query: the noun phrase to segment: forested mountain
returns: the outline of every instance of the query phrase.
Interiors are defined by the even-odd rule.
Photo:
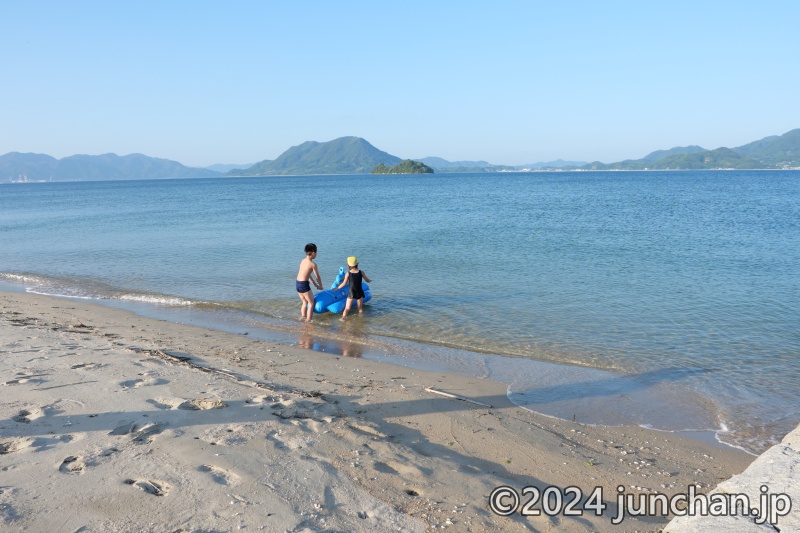
[[[370,172],[373,174],[415,174],[434,173],[434,170],[426,164],[408,159],[392,167],[389,167],[381,163]]]
[[[699,153],[707,150],[699,146],[693,145],[694,146],[681,147],[677,147],[667,150],[661,150],[655,151],[642,158],[643,161],[657,161],[672,156]]]
[[[205,177],[218,177],[222,174],[206,169],[190,168],[174,161],[149,157],[141,154],[134,154],[123,156],[108,154],[94,156],[86,155],[76,155],[57,160],[49,155],[39,154],[11,152],[0,157],[0,182],[7,181],[84,181]]]
[[[701,152],[686,154],[676,154],[662,159],[653,163],[650,168],[655,169],[695,169],[724,168],[751,169],[764,168],[764,164],[752,159],[745,157],[730,149],[726,148],[720,148],[713,150],[708,150]]]
[[[364,139],[357,137],[343,137],[327,142],[310,141],[290,148],[273,161],[264,161],[241,171],[235,170],[228,173],[229,176],[300,175],[343,174],[368,173],[379,164],[390,166],[402,162],[400,158],[377,149]]]
[[[772,136],[732,149],[736,152],[746,157],[778,167],[791,166],[796,167],[800,166],[800,129],[794,129],[780,136]]]
[[[678,147],[668,150],[657,151],[637,160],[628,160],[607,164],[595,162],[577,168],[584,170],[617,170],[672,169],[761,169],[800,168],[800,129],[796,129],[779,136],[771,136],[733,149],[721,148],[713,150],[706,150],[698,146]]]
[[[763,163],[745,157],[728,148],[719,148],[715,150],[707,150],[686,154],[678,153],[656,160],[629,160],[608,164],[597,162],[581,167],[585,170],[684,170],[717,169],[755,169],[772,168]]]

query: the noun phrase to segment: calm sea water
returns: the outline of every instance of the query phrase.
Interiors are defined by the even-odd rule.
[[[141,312],[175,313],[175,319],[201,316],[209,324],[235,323],[294,335],[297,343],[336,350],[346,345],[405,364],[438,367],[507,382],[511,399],[523,406],[547,414],[594,423],[637,423],[667,429],[713,429],[726,442],[757,452],[800,422],[800,172],[795,171],[489,173],[426,176],[327,176],[22,184],[0,184],[0,278],[34,292],[97,299],[115,305],[138,305]],[[365,315],[344,323],[320,314],[311,329],[297,322],[300,306],[293,282],[306,242],[316,242],[322,282],[328,287],[348,255],[357,255],[371,282],[373,297]]]

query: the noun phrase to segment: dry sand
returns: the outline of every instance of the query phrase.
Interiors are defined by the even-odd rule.
[[[0,293],[0,530],[46,532],[109,531],[426,531],[659,531],[670,517],[629,517],[614,527],[618,485],[628,494],[685,493],[691,483],[708,492],[721,481],[743,471],[754,456],[675,434],[634,427],[595,427],[540,416],[510,404],[504,386],[492,381],[406,368],[367,360],[336,356],[232,334],[151,319],[89,303],[18,293]],[[604,514],[498,517],[489,508],[489,494],[503,484],[517,489],[577,486],[587,498],[595,487],[603,487]],[[472,402],[436,394],[426,388],[467,398]]]

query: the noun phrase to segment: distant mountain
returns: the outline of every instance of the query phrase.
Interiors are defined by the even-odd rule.
[[[374,168],[371,172],[373,174],[430,174],[434,173],[434,169],[423,163],[408,159],[392,167],[389,167],[381,163]]]
[[[125,156],[119,156],[115,154],[92,155],[75,155],[58,160],[48,155],[13,152],[0,156],[0,182],[17,181],[87,181],[201,177],[219,177],[220,173],[205,169],[191,168],[170,160],[149,157],[141,154],[133,154]]]
[[[58,161],[49,155],[28,153],[11,152],[0,157],[0,182],[9,181],[24,181],[29,180],[34,181],[47,180],[51,179]]]
[[[377,149],[364,139],[357,137],[343,137],[327,142],[310,141],[290,148],[273,161],[265,160],[241,171],[230,171],[227,176],[303,175],[348,174],[368,173],[381,163],[387,166],[398,165],[402,159]]]
[[[253,162],[248,164],[216,164],[205,167],[206,169],[221,173],[226,173],[232,170],[237,169],[245,169],[253,166]]]
[[[638,160],[628,160],[606,164],[599,162],[594,162],[577,168],[584,170],[632,170],[655,169],[753,169],[800,168],[800,129],[796,129],[779,136],[770,136],[737,148],[720,148],[713,150],[707,150],[698,146],[678,147],[654,152]]]
[[[500,165],[495,165],[482,160],[478,161],[459,161],[451,162],[439,157],[425,157],[414,160],[429,166],[438,172],[460,173],[471,172],[495,172],[501,170],[510,170],[515,167]]]
[[[644,159],[636,160],[626,160],[621,162],[606,164],[595,162],[582,167],[585,170],[685,170],[716,169],[762,169],[771,167],[760,162],[743,156],[728,148],[719,148],[715,150],[704,150],[700,152],[688,153],[677,153],[652,162]]]
[[[463,168],[467,167],[476,168],[490,167],[495,166],[485,161],[459,161],[451,162],[439,157],[425,157],[416,159],[414,160],[436,169],[442,169]]]
[[[566,161],[560,159],[555,161],[534,163],[523,165],[512,166],[492,164],[485,161],[459,161],[451,162],[439,157],[424,157],[416,160],[432,167],[435,171],[456,173],[459,172],[496,172],[547,169],[554,169],[566,167],[578,167],[586,164],[586,162]]]
[[[739,169],[760,169],[765,168],[764,164],[758,161],[743,156],[728,148],[720,148],[713,150],[708,150],[701,152],[686,154],[676,154],[662,159],[652,164],[651,168],[656,169],[726,169],[730,168]]]
[[[796,167],[800,166],[800,129],[795,129],[779,136],[770,136],[734,149],[734,151],[746,157],[781,168],[786,167]]]
[[[0,182],[31,181],[67,181],[149,179],[206,177],[368,173],[380,164],[390,168],[401,163],[401,159],[378,149],[360,137],[344,137],[323,143],[311,141],[290,148],[273,161],[265,160],[243,169],[238,165],[214,165],[206,169],[188,167],[174,161],[135,154],[120,156],[112,153],[100,155],[76,155],[59,159],[43,154],[13,152],[0,156]],[[800,128],[781,135],[770,136],[736,148],[708,150],[698,146],[689,146],[655,151],[640,159],[606,164],[598,161],[591,163],[575,162],[559,160],[514,166],[496,165],[482,160],[450,162],[439,157],[424,157],[416,160],[440,172],[495,172],[550,169],[577,170],[705,169],[727,168],[744,169],[800,168]]]
[[[556,169],[560,168],[569,167],[581,166],[587,164],[585,161],[580,162],[574,161],[567,161],[560,159],[554,161],[533,163],[525,165],[519,165],[515,168],[520,169]]]
[[[699,146],[693,145],[692,146],[682,147],[677,147],[667,150],[659,150],[651,153],[640,160],[644,161],[657,161],[669,157],[677,155],[682,155],[699,153],[707,150]]]

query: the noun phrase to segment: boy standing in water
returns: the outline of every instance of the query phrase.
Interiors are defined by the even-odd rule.
[[[362,280],[371,281],[363,271],[359,270],[357,257],[352,256],[347,258],[349,269],[342,282],[336,289],[340,289],[349,283],[350,285],[348,296],[341,320],[345,320],[354,300],[356,300],[359,314],[363,314],[363,309],[362,305],[365,294],[362,287]]]
[[[296,280],[296,289],[301,300],[301,320],[305,319],[309,322],[312,322],[315,302],[313,293],[310,287],[310,282],[314,284],[320,291],[323,287],[317,265],[313,260],[317,255],[317,245],[310,243],[305,246],[306,257],[301,261]],[[314,278],[315,274],[316,280]]]

